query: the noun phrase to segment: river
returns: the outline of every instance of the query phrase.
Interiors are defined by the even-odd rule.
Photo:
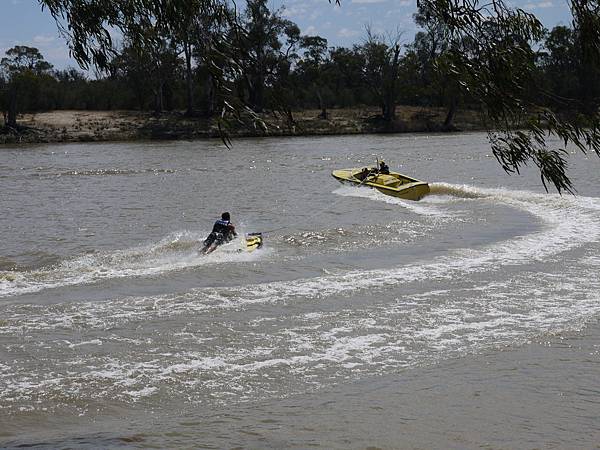
[[[228,151],[219,141],[46,145],[0,148],[0,446],[50,448],[596,448],[600,441],[600,323],[600,191],[597,156],[570,155],[570,174],[579,193],[575,196],[544,192],[537,172],[529,167],[509,178],[491,154],[484,133],[240,139]],[[332,169],[370,165],[382,156],[392,169],[429,182],[432,193],[417,203],[396,199],[363,187],[342,186],[330,176]],[[240,233],[264,232],[265,247],[249,254],[238,240],[204,257],[197,252],[214,221],[227,209]]]

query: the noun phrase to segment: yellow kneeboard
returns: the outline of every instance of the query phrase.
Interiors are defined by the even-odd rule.
[[[263,243],[263,240],[262,233],[248,233],[245,237],[247,251],[251,252],[262,247]]]

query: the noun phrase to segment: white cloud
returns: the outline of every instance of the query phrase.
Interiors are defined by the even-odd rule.
[[[387,1],[388,0],[351,0],[351,3],[354,4],[368,4],[379,3],[383,3]]]
[[[66,44],[61,45],[48,47],[42,51],[43,52],[45,59],[52,63],[52,62],[56,62],[60,66],[67,63],[74,63],[70,59],[69,50]]]
[[[37,44],[47,44],[53,42],[55,39],[55,37],[51,36],[40,35],[36,35],[33,39],[33,42]]]
[[[322,14],[319,10],[315,10],[308,18],[309,20],[313,21],[319,18]]]
[[[309,5],[305,3],[299,3],[289,7],[285,6],[283,7],[282,16],[289,18],[300,18],[304,17],[307,13],[309,9],[308,7]]]
[[[547,1],[541,1],[537,3],[528,3],[523,7],[526,9],[533,10],[538,9],[549,8],[554,7],[554,5],[551,1],[545,0]]]
[[[308,26],[304,32],[305,35],[316,35],[318,34],[318,30],[312,25]]]
[[[355,30],[351,30],[347,28],[343,28],[339,30],[338,31],[337,36],[341,38],[348,38],[355,37],[361,34],[359,31]]]

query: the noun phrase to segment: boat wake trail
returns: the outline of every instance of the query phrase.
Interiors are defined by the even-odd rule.
[[[557,256],[579,247],[600,242],[600,199],[539,194],[503,190],[455,187],[480,194],[485,201],[500,202],[527,211],[541,220],[543,224],[541,231],[484,246],[480,248],[459,248],[432,260],[379,269],[356,269],[330,275],[231,287],[210,287],[193,289],[186,293],[167,294],[151,297],[129,298],[100,303],[88,302],[85,310],[94,311],[105,319],[102,323],[109,321],[114,306],[123,307],[131,313],[132,320],[140,320],[137,311],[146,319],[149,313],[143,305],[151,306],[152,313],[161,316],[176,315],[187,312],[237,308],[245,305],[292,302],[296,300],[306,301],[351,293],[367,292],[403,286],[407,283],[452,280],[463,280],[475,274],[500,273],[508,266],[521,266],[525,268],[537,261],[541,263],[556,260]],[[79,306],[70,304],[56,306],[57,312],[52,323],[63,323],[67,308],[79,311]],[[244,262],[256,254],[236,254],[221,257]],[[587,257],[588,264],[596,270],[598,258]],[[147,272],[154,269],[145,264],[142,270]],[[174,246],[182,245],[172,242],[161,245]],[[195,257],[194,262],[200,264],[200,259]],[[39,305],[39,309],[46,309],[46,305]],[[25,327],[27,320],[18,325]],[[31,329],[41,326],[37,322]],[[180,266],[186,266],[185,262],[180,262]],[[88,325],[94,327],[95,320]]]
[[[427,197],[418,202],[398,198],[386,195],[374,189],[345,185],[344,185],[334,190],[333,193],[340,196],[361,198],[400,206],[417,214],[427,216],[448,217],[451,213],[430,205],[426,206],[422,206],[426,201]]]
[[[35,409],[47,405],[50,399],[63,403],[67,391],[81,403],[109,398],[129,402],[160,395],[201,403],[210,399],[253,398],[288,394],[358,377],[374,375],[492,349],[518,345],[544,335],[584,326],[586,320],[600,313],[599,247],[600,243],[600,199],[437,184],[437,193],[418,203],[420,208],[443,208],[446,202],[485,202],[491,212],[498,206],[514,208],[529,214],[541,224],[534,232],[497,242],[453,250],[428,259],[416,259],[381,269],[356,268],[315,277],[222,287],[195,288],[182,293],[117,298],[99,302],[68,302],[50,305],[16,304],[4,306],[0,335],[12,340],[25,356],[0,369],[0,406],[12,411],[18,403]],[[186,252],[188,244],[169,238],[156,245],[161,255],[165,248]],[[152,252],[151,247],[140,250],[146,260]],[[39,358],[32,370],[29,354]],[[54,339],[57,332],[69,340]],[[382,201],[376,193],[370,200]]]
[[[457,185],[446,183],[431,183],[429,196],[450,196],[460,198],[481,198],[487,196],[486,192],[469,185]]]
[[[421,215],[452,215],[441,208],[445,205],[453,205],[457,202],[471,201],[486,202],[493,206],[507,206],[530,214],[543,225],[542,231],[495,244],[483,249],[464,249],[463,252],[471,256],[464,260],[460,257],[457,261],[466,268],[473,266],[482,267],[489,263],[500,264],[510,264],[543,259],[552,255],[592,242],[596,242],[600,236],[599,199],[551,194],[539,194],[527,191],[513,191],[505,189],[480,188],[466,185],[456,185],[445,183],[432,183],[431,194],[418,202],[407,201],[387,196],[374,190],[349,187],[336,190],[336,194],[366,198],[376,201],[383,201],[401,206]],[[452,258],[449,262],[457,259]]]
[[[224,263],[253,261],[265,252],[249,253],[241,250],[245,249],[245,243],[240,239],[235,240],[209,255],[200,255],[198,251],[206,234],[184,231],[171,234],[158,242],[127,249],[88,255],[64,261],[52,266],[26,271],[0,271],[0,298],[4,297],[36,292],[49,288],[94,283],[102,280],[118,278],[149,276],[171,271],[206,265],[216,265]]]

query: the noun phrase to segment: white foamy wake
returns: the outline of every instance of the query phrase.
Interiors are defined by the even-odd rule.
[[[591,284],[557,282],[551,275],[522,273],[514,279],[468,287],[458,292],[430,291],[390,301],[331,311],[318,311],[294,315],[282,311],[239,323],[229,316],[214,330],[206,330],[206,322],[195,327],[185,319],[186,326],[177,333],[156,334],[152,320],[146,327],[135,327],[137,339],[126,338],[114,333],[102,333],[101,338],[79,342],[36,339],[36,344],[42,346],[45,360],[39,371],[33,372],[14,364],[10,367],[0,365],[0,410],[24,403],[34,409],[49,403],[50,410],[65,401],[65,391],[70,398],[102,400],[108,398],[129,402],[152,396],[159,390],[174,398],[185,393],[184,401],[204,403],[211,400],[250,399],[262,396],[287,395],[310,386],[316,387],[365,375],[387,374],[400,368],[426,364],[469,353],[523,343],[533,336],[577,329],[589,314],[600,310],[597,279]],[[83,354],[72,351],[80,346],[97,347],[104,343],[112,349],[109,355],[87,349]],[[220,327],[227,324],[227,340],[219,334]],[[541,284],[531,287],[530,281],[534,274]],[[53,353],[67,359],[56,366],[56,359]],[[180,324],[170,322],[169,331],[175,326]],[[572,279],[573,271],[565,275]]]
[[[196,252],[204,236],[197,233],[179,232],[168,236],[156,243],[118,251],[83,256],[54,266],[26,272],[0,271],[0,298],[39,291],[58,287],[94,283],[104,280],[131,277],[151,276],[171,271],[214,264],[251,261],[263,256],[268,252],[237,253],[240,243],[232,243],[209,256],[201,256]],[[444,203],[453,204],[462,199],[476,199],[509,205],[530,212],[552,227],[556,224],[556,230],[548,234],[550,239],[541,239],[539,235],[533,235],[518,244],[507,242],[510,249],[502,253],[499,258],[513,259],[515,255],[541,257],[548,251],[560,251],[564,239],[577,235],[572,244],[584,237],[574,230],[579,226],[586,226],[586,215],[578,204],[588,209],[594,207],[594,198],[588,201],[578,198],[576,203],[572,198],[502,190],[482,189],[434,182],[431,186],[432,194],[419,202],[408,201],[388,196],[372,189],[342,186],[334,191],[336,195],[358,197],[374,201],[396,205],[413,213],[431,218],[434,224],[449,220],[458,213],[444,208]],[[472,254],[472,262],[467,257],[467,265],[471,263],[480,264],[477,258],[489,259],[489,254]],[[561,219],[560,214],[570,216],[566,222]],[[330,280],[322,280],[329,285],[338,283]],[[377,274],[371,274],[373,279],[378,279]],[[552,245],[559,247],[555,250],[550,249]],[[442,261],[442,265],[452,263]],[[537,244],[537,250],[532,249]]]
[[[386,195],[374,189],[363,187],[359,187],[347,185],[342,185],[333,191],[334,194],[347,197],[356,197],[400,206],[417,214],[426,216],[447,217],[453,215],[449,212],[438,208],[426,200],[427,197],[418,202],[398,198]]]
[[[441,184],[471,197],[478,196],[484,201],[511,206],[530,213],[540,219],[544,225],[541,231],[484,247],[460,249],[428,262],[416,262],[398,267],[369,270],[358,269],[339,274],[318,277],[223,288],[198,288],[182,294],[168,294],[159,296],[127,298],[108,301],[44,306],[28,305],[29,310],[40,310],[28,316],[17,312],[21,306],[15,305],[14,313],[19,317],[18,326],[33,329],[72,328],[74,322],[79,326],[94,328],[109,326],[115,322],[145,320],[152,316],[165,316],[206,311],[210,309],[238,308],[254,304],[291,302],[299,298],[305,300],[320,299],[349,292],[383,289],[417,281],[436,281],[460,279],[475,273],[501,271],[504,266],[529,264],[533,262],[546,262],[561,253],[600,240],[600,199],[538,194],[500,189],[480,189]],[[83,308],[89,314],[82,318],[77,313]],[[115,318],[114,310],[124,311]],[[1,332],[12,328],[7,324]]]
[[[436,361],[488,349],[523,343],[532,337],[580,328],[591,315],[600,313],[600,279],[596,276],[600,263],[596,253],[600,239],[600,199],[543,195],[499,189],[480,189],[440,184],[437,196],[454,202],[458,196],[514,207],[534,215],[544,224],[539,232],[476,249],[462,249],[431,261],[416,261],[410,265],[379,270],[357,270],[311,278],[223,288],[195,289],[182,294],[117,299],[104,302],[68,303],[53,305],[6,305],[0,328],[0,336],[36,336],[40,339],[19,339],[19,345],[41,346],[40,356],[48,358],[37,372],[27,367],[28,360],[0,368],[0,407],[18,404],[44,405],[48,398],[64,399],[66,391],[76,399],[116,399],[134,401],[155,395],[162,390],[175,397],[185,391],[186,401],[204,402],[208,397],[245,399],[263,395],[282,395],[304,388]],[[259,304],[327,301],[330,296],[359,296],[366,291],[373,300],[342,308],[299,312],[298,308],[263,308],[259,315],[229,314]],[[424,282],[410,295],[373,295],[373,291],[396,287],[412,281]],[[184,317],[157,333],[156,321],[177,315]],[[68,341],[55,340],[53,330],[67,330]],[[508,265],[519,268],[504,275]],[[192,320],[196,317],[210,317],[210,321]],[[110,354],[97,350],[110,347]],[[85,354],[74,352],[83,346]],[[583,251],[567,253],[582,246]]]
[[[208,255],[201,255],[198,251],[205,236],[197,233],[179,232],[166,237],[159,242],[128,249],[83,256],[75,259],[65,261],[55,266],[24,272],[0,271],[0,298],[15,295],[36,292],[46,289],[67,286],[92,283],[108,279],[131,277],[150,276],[166,272],[207,265],[212,265],[224,263],[253,261],[268,254],[268,249],[264,249],[260,252],[246,252],[242,237],[222,246],[219,250]]]

